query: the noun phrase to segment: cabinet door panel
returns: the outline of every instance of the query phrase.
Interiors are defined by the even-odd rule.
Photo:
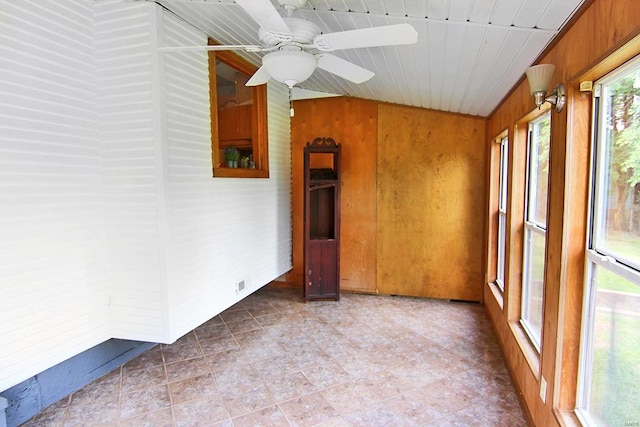
[[[308,265],[309,273],[309,279],[306,284],[307,298],[321,297],[323,293],[322,279],[323,273],[322,269],[323,267],[323,261],[322,246],[321,242],[315,242],[311,241],[309,245],[309,267]]]
[[[323,243],[322,262],[323,263],[322,270],[322,282],[324,295],[329,296],[335,296],[338,292],[338,281],[337,266],[337,246],[335,241],[328,241]]]

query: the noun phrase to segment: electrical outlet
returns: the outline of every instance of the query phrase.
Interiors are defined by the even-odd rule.
[[[547,386],[547,382],[543,375],[542,377],[541,375],[540,388],[540,399],[541,397],[543,403],[546,403]]]
[[[238,294],[244,291],[245,287],[245,281],[243,280],[241,280],[236,283],[236,293]]]

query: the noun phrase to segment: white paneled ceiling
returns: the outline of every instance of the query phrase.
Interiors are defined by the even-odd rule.
[[[355,84],[317,68],[311,78],[297,85],[303,89],[473,115],[487,116],[524,74],[525,70],[543,50],[585,0],[309,0],[304,8],[292,15],[315,22],[326,33],[402,23],[410,23],[418,33],[418,43],[411,45],[341,50],[333,54],[375,72],[375,76],[365,83]],[[258,24],[241,8],[231,0],[156,0],[159,4],[186,20],[222,44],[258,44]],[[262,53],[242,53],[253,63],[260,66]],[[286,14],[275,0],[271,0],[281,13]]]

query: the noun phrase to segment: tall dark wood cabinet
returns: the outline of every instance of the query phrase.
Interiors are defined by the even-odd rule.
[[[304,296],[306,301],[326,299],[332,299],[339,300],[339,284],[340,216],[340,198],[341,146],[331,138],[317,138],[307,144],[304,151]]]

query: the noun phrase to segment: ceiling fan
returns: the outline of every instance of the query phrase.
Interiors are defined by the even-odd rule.
[[[212,50],[245,50],[251,52],[268,52],[262,59],[262,65],[247,82],[246,86],[254,86],[264,84],[273,78],[291,88],[309,78],[317,67],[355,83],[362,83],[373,77],[374,73],[364,68],[329,53],[336,50],[370,47],[410,44],[417,42],[417,31],[409,24],[390,25],[323,34],[319,26],[310,21],[292,16],[294,12],[304,6],[308,0],[277,0],[286,12],[287,17],[282,17],[270,0],[234,0],[252,18],[260,25],[258,37],[262,45],[218,45],[202,47],[165,48],[165,50],[201,49]]]

